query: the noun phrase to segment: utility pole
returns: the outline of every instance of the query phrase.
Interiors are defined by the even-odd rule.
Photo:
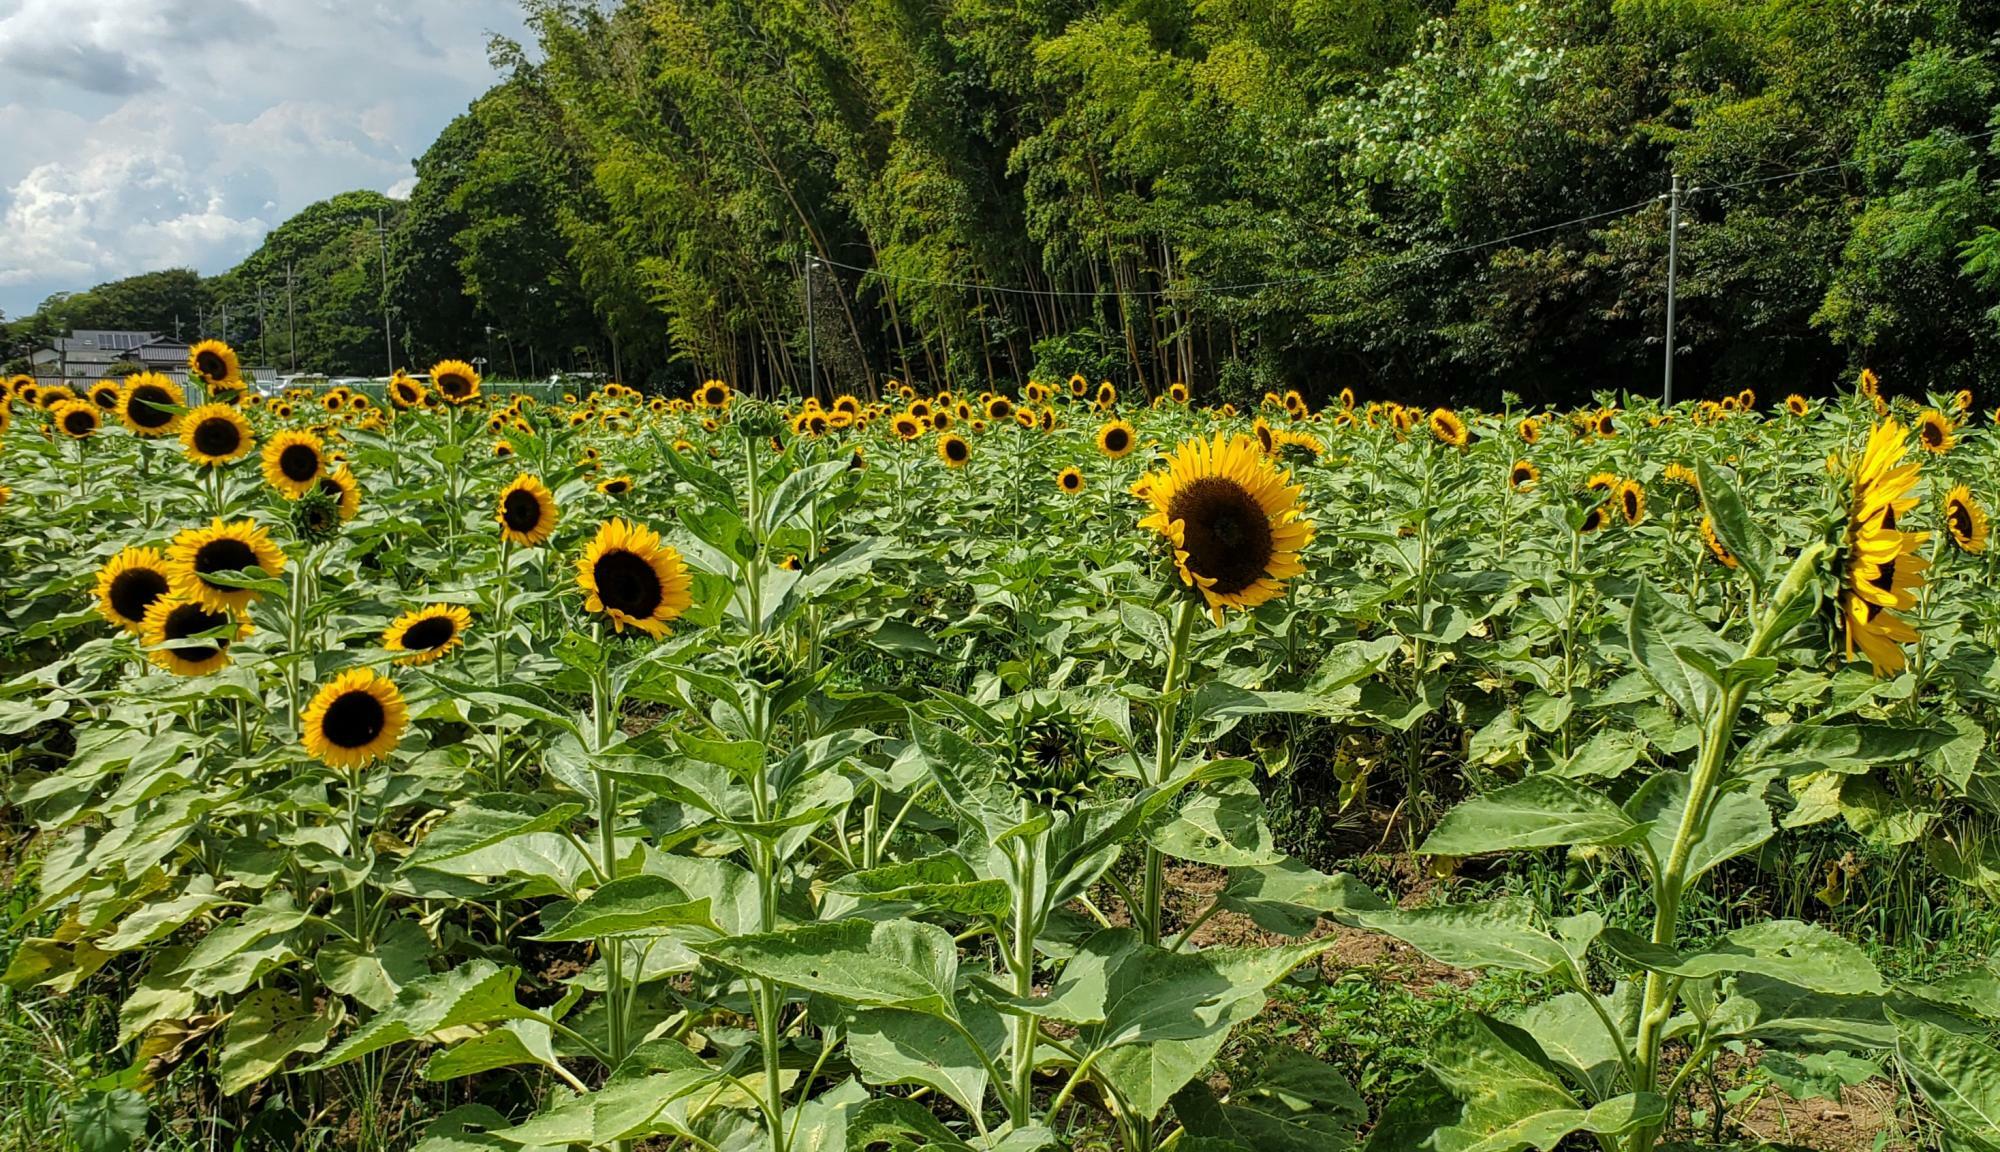
[[[1682,193],[1682,178],[1676,173],[1672,178],[1669,200],[1669,257],[1667,273],[1667,293],[1664,341],[1665,355],[1663,390],[1663,406],[1670,407],[1673,402],[1674,342],[1677,296],[1677,258],[1680,204]]]
[[[296,331],[293,289],[293,262],[288,259],[286,267],[286,298],[288,317],[289,364],[291,373],[296,374],[298,369],[296,341]]]
[[[378,208],[376,229],[378,237],[381,267],[383,314],[387,368],[387,375],[393,378],[395,371],[395,354],[390,319],[387,254],[387,230],[384,222],[382,209]]]
[[[257,304],[258,329],[260,338],[261,358],[267,366],[271,361],[270,355],[268,333],[265,320],[264,293],[264,286],[260,283],[258,287]]]
[[[813,275],[818,257],[809,253],[806,258],[806,280],[805,289],[806,315],[808,330],[808,368],[807,395],[817,396],[816,348],[814,308]]]

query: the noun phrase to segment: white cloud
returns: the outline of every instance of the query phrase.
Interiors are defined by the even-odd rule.
[[[208,274],[224,270],[254,247],[264,232],[314,201],[356,187],[408,194],[411,164],[441,128],[496,79],[485,57],[488,33],[524,34],[516,0],[0,0],[0,181],[0,311],[19,316],[49,294],[156,267],[189,264]]]

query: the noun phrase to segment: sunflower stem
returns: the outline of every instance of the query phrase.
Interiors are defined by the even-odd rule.
[[[1148,787],[1159,787],[1168,780],[1175,767],[1177,745],[1179,690],[1185,676],[1192,630],[1200,606],[1193,594],[1182,597],[1178,607],[1174,635],[1169,649],[1160,702],[1156,707],[1155,762],[1151,779],[1142,782]],[[1157,946],[1162,936],[1164,875],[1162,854],[1149,843],[1144,856],[1143,908],[1141,918],[1146,943]]]

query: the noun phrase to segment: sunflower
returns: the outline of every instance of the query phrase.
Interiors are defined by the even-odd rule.
[[[1342,410],[1351,410],[1356,404],[1356,395],[1351,387],[1343,387],[1338,394],[1338,400]]]
[[[1620,513],[1628,525],[1637,525],[1645,516],[1645,497],[1643,488],[1636,480],[1626,479],[1619,484],[1615,492],[1614,500]]]
[[[1784,407],[1788,414],[1795,417],[1803,417],[1809,413],[1809,405],[1805,398],[1797,394],[1790,394],[1785,398]]]
[[[1593,534],[1603,529],[1610,521],[1611,515],[1607,505],[1599,504],[1591,507],[1586,514],[1578,529],[1580,533],[1586,535]]]
[[[947,410],[940,408],[930,415],[930,422],[933,429],[941,431],[950,429],[954,422],[953,414]]]
[[[1179,381],[1169,384],[1167,392],[1168,398],[1173,402],[1179,404],[1185,404],[1189,401],[1190,393],[1188,386],[1184,383]]]
[[[656,638],[664,635],[667,624],[691,606],[691,579],[676,548],[662,544],[658,534],[646,526],[616,519],[603,523],[578,562],[578,584],[585,591],[587,611],[606,613],[621,633],[628,624]]]
[[[395,683],[370,668],[354,668],[342,673],[320,688],[303,713],[303,744],[309,754],[335,769],[357,769],[394,751],[408,724],[408,709]]]
[[[98,571],[95,590],[99,613],[110,623],[136,635],[142,630],[147,612],[153,603],[170,594],[171,580],[164,557],[158,549],[147,547],[125,547]]]
[[[323,474],[319,482],[320,490],[336,500],[340,521],[352,520],[359,512],[361,495],[358,482],[347,466],[343,465]]]
[[[32,404],[44,411],[52,411],[58,405],[64,402],[79,399],[73,391],[65,385],[59,384],[36,388],[32,395]]]
[[[1699,525],[1699,533],[1710,556],[1726,568],[1735,569],[1739,567],[1740,561],[1723,543],[1718,535],[1712,517],[1704,515]]]
[[[1870,399],[1880,401],[1879,379],[1872,369],[1865,368],[1860,371],[1857,382],[1859,391]]]
[[[1071,376],[1067,382],[1070,393],[1073,397],[1082,398],[1087,394],[1089,386],[1086,378],[1079,373]]]
[[[1302,517],[1299,500],[1302,489],[1264,455],[1257,441],[1248,435],[1217,435],[1211,440],[1193,439],[1183,443],[1152,476],[1145,495],[1155,512],[1139,522],[1169,540],[1181,581],[1197,590],[1218,618],[1224,605],[1247,608],[1269,601],[1283,592],[1284,581],[1305,572],[1298,554],[1313,537],[1314,523]]]
[[[87,399],[101,411],[115,413],[118,407],[121,390],[120,385],[114,380],[100,380],[87,390]]]
[[[953,433],[946,433],[938,437],[936,449],[938,455],[948,467],[955,469],[965,466],[970,461],[971,451],[969,443],[963,438]]]
[[[493,445],[493,455],[497,458],[506,458],[515,455],[515,449],[511,441],[503,438],[495,441]]]
[[[1509,472],[1508,483],[1510,489],[1521,491],[1533,486],[1540,479],[1539,469],[1531,461],[1524,458],[1515,461]]]
[[[1699,475],[1691,468],[1679,462],[1671,462],[1662,470],[1661,479],[1666,482],[1680,485],[1699,493]]]
[[[1277,449],[1278,440],[1276,431],[1268,421],[1260,417],[1253,421],[1252,433],[1266,455],[1274,455]]]
[[[463,636],[471,621],[469,610],[462,606],[437,604],[407,611],[393,621],[382,636],[382,648],[406,654],[397,659],[397,663],[407,665],[425,665],[442,658],[453,648],[463,644]]]
[[[1101,410],[1108,410],[1116,406],[1118,393],[1116,388],[1108,379],[1099,383],[1095,398],[1095,407]]]
[[[1517,435],[1524,443],[1532,445],[1538,441],[1540,436],[1540,423],[1533,416],[1521,419],[1516,426]]]
[[[1079,494],[1085,489],[1085,480],[1083,474],[1077,467],[1071,466],[1063,469],[1057,474],[1056,481],[1059,489],[1066,494]]]
[[[1469,438],[1465,423],[1450,408],[1438,408],[1429,415],[1428,424],[1433,436],[1440,442],[1455,448],[1465,448]]]
[[[1849,660],[1859,647],[1878,676],[1899,673],[1907,662],[1899,645],[1916,640],[1915,630],[1895,614],[1915,605],[1914,589],[1922,586],[1928,561],[1915,554],[1929,534],[1900,530],[1897,520],[1917,505],[1916,499],[1908,494],[1919,478],[1916,462],[1904,463],[1908,430],[1892,420],[1875,426],[1853,476],[1841,597]]]
[[[1616,412],[1610,409],[1606,409],[1596,414],[1592,422],[1592,429],[1599,437],[1612,437],[1618,435],[1618,428],[1616,422]]]
[[[180,436],[185,454],[196,464],[218,466],[239,459],[248,454],[254,443],[249,423],[239,411],[227,404],[209,403],[191,410],[181,421]]]
[[[987,400],[985,404],[985,412],[987,419],[994,421],[1010,419],[1014,412],[1014,406],[1011,400],[1003,395],[996,395]]]
[[[1746,387],[1739,392],[1736,397],[1740,409],[1746,412],[1754,410],[1756,403],[1756,395],[1754,390]]]
[[[621,475],[604,479],[597,484],[597,491],[605,495],[613,497],[619,497],[627,494],[632,490],[633,482],[630,476]]]
[[[732,390],[727,384],[719,380],[710,380],[705,382],[694,391],[692,399],[704,408],[720,410],[728,407],[732,398]]]
[[[1961,416],[1969,415],[1972,411],[1974,399],[1973,394],[1970,389],[1961,389],[1954,393],[1952,400],[1954,410]]]
[[[1615,473],[1607,472],[1599,472],[1591,475],[1586,481],[1586,487],[1589,491],[1599,493],[1609,493],[1615,490],[1622,480]]]
[[[217,610],[244,608],[261,596],[255,589],[233,587],[211,582],[209,577],[217,573],[256,569],[273,578],[284,570],[288,558],[271,540],[266,530],[247,519],[224,523],[218,516],[208,527],[184,529],[175,536],[166,553],[175,595]]]
[[[1041,410],[1038,421],[1039,429],[1045,433],[1053,431],[1056,426],[1057,420],[1055,409],[1051,407],[1046,407]]]
[[[1927,451],[1935,455],[1945,453],[1953,447],[1955,441],[1950,420],[1936,409],[1925,409],[1917,419],[1916,430],[1919,443]]]
[[[1945,503],[1945,522],[1952,542],[1959,550],[1974,554],[1982,553],[1986,549],[1988,530],[1988,515],[1965,484],[1955,486],[1948,494]]]
[[[297,499],[314,486],[325,472],[324,446],[321,438],[308,431],[286,430],[278,433],[267,441],[262,451],[262,471],[267,482],[290,499]]]
[[[237,353],[225,342],[205,339],[189,348],[188,361],[191,374],[212,391],[240,391],[240,363]]]
[[[1095,438],[1098,449],[1105,455],[1113,459],[1123,458],[1135,448],[1137,443],[1136,432],[1131,424],[1121,419],[1115,419],[1105,423],[1098,429]]]
[[[1023,406],[1014,411],[1014,422],[1019,426],[1028,430],[1032,430],[1038,427],[1039,421],[1035,410],[1031,407]]]
[[[89,438],[101,427],[102,419],[99,408],[88,400],[68,400],[57,405],[52,413],[55,425],[65,436],[80,440]]]
[[[1288,389],[1283,395],[1282,402],[1287,412],[1296,418],[1304,415],[1307,409],[1306,403],[1301,393],[1296,389]]]
[[[544,543],[552,535],[559,516],[559,511],[552,493],[536,475],[522,473],[499,493],[496,517],[501,526],[503,539],[515,544],[533,546]]]
[[[391,404],[398,409],[407,410],[422,407],[426,400],[426,390],[421,383],[399,372],[390,382],[387,392]]]
[[[239,613],[213,609],[169,593],[154,599],[148,607],[139,632],[140,639],[150,650],[149,657],[155,665],[182,676],[200,676],[216,671],[229,663],[228,647],[248,634],[251,628]],[[220,630],[222,635],[207,636]]]
[[[440,398],[454,405],[466,405],[479,398],[482,388],[482,378],[472,365],[462,361],[448,359],[434,364],[429,373],[431,384]]]

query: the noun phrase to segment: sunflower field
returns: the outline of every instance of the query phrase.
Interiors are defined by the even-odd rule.
[[[1769,1095],[1832,1101],[1869,1084],[1888,1092],[1870,1147],[2000,1150],[1999,841],[2000,605],[1984,504],[2000,486],[2000,437],[1970,396],[1893,397],[1869,373],[1835,399],[1657,404],[1605,395],[1581,411],[1420,410],[1343,392],[1317,411],[1294,391],[1240,412],[1175,386],[1144,398],[1081,377],[968,396],[886,382],[871,396],[769,403],[714,381],[673,399],[616,386],[537,403],[452,360],[380,390],[259,393],[224,345],[198,345],[188,386],[144,373],[80,393],[13,380],[0,411],[0,692],[10,876],[0,995],[0,1147],[844,1152],[1085,1148],[1230,1152],[1811,1147],[1752,1124]],[[1356,940],[1480,990],[1365,1052],[1300,1022],[1337,992]]]

